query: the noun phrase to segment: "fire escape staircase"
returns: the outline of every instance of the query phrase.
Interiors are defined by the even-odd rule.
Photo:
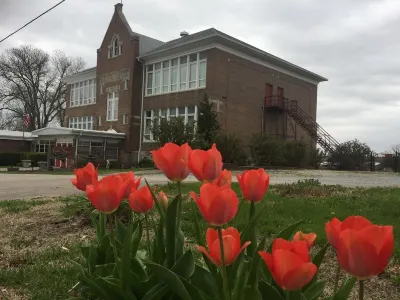
[[[292,100],[285,98],[277,96],[273,96],[271,97],[267,97],[265,102],[266,108],[277,108],[284,111],[304,130],[309,134],[311,138],[315,141],[328,153],[332,154],[340,144],[325,130],[314,120],[302,109],[298,105],[296,100]]]

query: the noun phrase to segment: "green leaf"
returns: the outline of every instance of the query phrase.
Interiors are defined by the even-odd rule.
[[[83,257],[87,260],[88,260],[89,256],[89,254],[91,246],[87,245],[83,245],[85,246],[81,246],[81,253]]]
[[[183,254],[184,248],[184,235],[183,231],[179,227],[176,237],[176,260],[180,258]]]
[[[185,279],[186,279],[190,278],[193,274],[195,270],[195,267],[194,258],[191,250],[188,250],[185,254],[181,256],[179,260],[176,263],[171,269],[171,271],[172,271],[181,277]]]
[[[287,294],[287,299],[290,300],[302,300],[302,295],[301,290],[297,291],[288,291]]]
[[[243,293],[245,289],[247,281],[249,274],[249,270],[250,262],[243,260],[242,259],[242,263],[239,266],[235,283],[233,290],[233,295],[232,299],[235,300],[239,300],[243,298]],[[256,284],[255,289],[257,289],[257,285]]]
[[[137,258],[131,256],[130,259],[130,271],[134,274],[142,281],[148,280],[147,279],[147,274],[142,265],[138,260]]]
[[[349,279],[340,287],[340,288],[338,292],[335,294],[331,300],[347,300],[357,280],[357,279],[353,277]]]
[[[257,245],[256,232],[256,223],[255,221],[254,226],[249,226],[249,234],[248,232],[249,241],[251,241],[251,243],[247,248],[247,252],[248,256],[253,257],[255,253]],[[251,201],[250,206],[249,217],[249,221],[251,221],[253,217],[254,217],[256,212],[255,203],[254,201]],[[242,241],[245,242],[247,241]]]
[[[192,298],[196,300],[215,300],[215,298],[212,298],[208,296],[208,295],[204,293],[189,282],[183,279],[182,278],[182,282],[185,287]]]
[[[189,300],[193,299],[190,296],[190,295],[179,277],[171,271],[160,265],[150,262],[146,262],[146,264],[157,276],[160,280],[164,281],[165,284],[168,285],[171,290],[184,300]]]
[[[263,206],[249,221],[242,232],[241,233],[241,243],[243,244],[244,242],[251,241],[253,231],[255,230],[255,227],[259,218],[261,217],[263,213],[263,209],[265,206],[264,204]]]
[[[179,194],[178,197],[177,195],[169,206],[167,211],[166,230],[166,246],[167,266],[170,268],[174,265],[176,257],[176,220],[178,212]]]
[[[121,255],[121,259],[118,263],[120,264],[119,271],[120,269],[120,276],[121,286],[124,291],[128,293],[130,285],[131,279],[130,277],[131,259],[132,235],[133,227],[133,223],[131,222],[128,227],[126,232]]]
[[[250,273],[248,281],[248,285],[252,286],[253,287],[257,287],[257,285],[259,281],[259,276],[261,271],[260,264],[265,264],[262,260],[261,256],[257,252],[260,251],[264,250],[266,242],[267,235],[266,233],[260,242],[257,248],[256,254],[254,256],[252,260],[251,272]]]
[[[203,268],[198,265],[195,265],[195,270],[193,274],[190,279],[192,284],[200,290],[206,294],[212,297],[216,297],[218,293],[218,287],[215,279],[210,272]]]
[[[237,299],[244,300],[249,299],[254,300],[258,300],[269,299],[271,298],[264,298],[261,294],[259,290],[254,288],[255,287],[247,286],[244,291],[241,298],[239,298]],[[270,299],[275,300],[275,298],[272,298]]]
[[[294,233],[294,232],[301,223],[303,223],[303,220],[301,220],[289,226],[280,232],[274,239],[280,238],[288,240]],[[267,251],[267,252],[271,253],[273,244],[272,242]]]
[[[313,258],[312,261],[317,267],[318,271],[322,262],[327,250],[329,247],[329,243],[326,243]],[[316,273],[312,280],[302,289],[303,292],[310,288],[317,280],[318,278],[318,273]]]
[[[111,264],[96,265],[95,268],[95,274],[99,276],[104,277],[112,275],[114,272],[114,271],[116,264],[114,263],[109,263]]]
[[[326,285],[326,281],[318,281],[313,284],[304,292],[303,292],[306,299],[308,300],[312,300],[316,299],[322,294],[324,290]]]
[[[283,298],[276,288],[274,287],[270,284],[264,281],[260,281],[259,283],[259,287],[258,287],[261,294],[263,300],[283,300]]]
[[[164,284],[165,283],[160,283],[151,288],[142,298],[141,300],[161,300],[169,291],[169,287]]]
[[[115,233],[115,237],[116,241],[117,241],[122,245],[124,241],[126,235],[127,229],[124,224],[120,221],[120,219],[115,216],[116,224]]]
[[[97,247],[96,249],[93,245],[89,250],[89,256],[87,261],[88,271],[91,275],[94,271],[94,269],[97,264]]]
[[[137,251],[140,244],[141,238],[142,238],[143,230],[142,224],[140,220],[134,223],[137,223],[136,227],[133,234],[132,243],[131,255],[134,256],[136,256]]]

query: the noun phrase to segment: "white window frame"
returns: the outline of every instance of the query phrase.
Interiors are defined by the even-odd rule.
[[[81,129],[89,130],[93,130],[93,125],[94,117],[92,116],[81,116],[79,117],[69,117],[69,123],[68,127],[70,128]]]
[[[128,114],[126,113],[124,113],[122,117],[122,121],[123,125],[127,125],[128,123]]]
[[[119,92],[117,91],[113,91],[115,92],[111,92],[107,93],[107,106],[106,117],[106,121],[117,121],[118,119],[118,108],[119,96]],[[112,95],[112,96],[110,99],[110,95]],[[108,113],[111,112],[111,114]],[[111,117],[108,116],[112,115],[111,116]]]
[[[96,103],[96,78],[91,78],[86,80],[77,82],[71,83],[70,88],[70,107],[76,107],[92,105]]]
[[[198,118],[198,108],[196,104],[195,106],[191,106],[190,107],[194,107],[194,113],[188,113],[189,107],[190,106],[185,106],[184,108],[185,112],[184,115],[179,115],[179,109],[184,107],[166,108],[168,109],[163,109],[149,110],[144,111],[143,137],[143,142],[154,142],[154,139],[153,134],[151,128],[150,129],[150,133],[146,135],[146,130],[147,120],[150,120],[149,124],[151,124],[150,127],[156,121],[160,124],[162,118],[166,118],[168,121],[171,117],[182,116],[186,125],[188,122],[188,117],[190,116],[194,116],[194,126],[196,131],[196,126]],[[166,110],[166,117],[162,116],[162,111]],[[157,111],[158,112],[157,117],[155,117],[155,111]],[[146,117],[148,112],[150,112],[150,117]]]
[[[111,43],[108,48],[108,57],[109,59],[112,58],[122,55],[122,43],[118,35],[116,35],[112,38]],[[117,46],[116,44],[117,42]]]
[[[154,63],[146,65],[146,88],[145,95],[150,96],[198,89],[206,88],[207,59],[204,52],[196,52],[183,55],[166,60],[158,61]],[[185,69],[185,78],[181,78],[182,72],[181,58],[183,59],[186,58]],[[190,70],[191,66],[195,66],[195,78],[190,78]],[[176,84],[173,84],[172,75],[174,69],[177,70]],[[200,68],[201,66],[205,67],[204,78],[200,78]],[[160,72],[159,86],[156,86],[156,73]],[[163,77],[164,71],[169,73],[168,79],[165,83]],[[196,61],[190,62],[190,56],[197,55]],[[178,65],[172,67],[172,61],[178,59]],[[161,68],[156,71],[155,68],[157,64],[161,64]],[[152,83],[150,87],[148,82],[151,75],[152,79]],[[163,66],[168,63],[168,68]]]

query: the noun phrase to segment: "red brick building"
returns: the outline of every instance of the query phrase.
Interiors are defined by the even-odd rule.
[[[135,164],[148,149],[153,142],[150,126],[161,118],[168,118],[172,116],[183,116],[186,122],[197,120],[197,109],[199,102],[203,100],[205,93],[214,101],[222,129],[230,133],[235,133],[246,143],[253,133],[266,132],[279,135],[285,138],[304,140],[312,145],[324,143],[318,134],[321,129],[316,122],[317,96],[317,88],[319,83],[327,79],[247,44],[213,28],[190,34],[182,32],[176,40],[164,42],[134,32],[129,25],[122,11],[122,4],[116,4],[114,13],[101,45],[97,52],[97,66],[64,79],[68,83],[66,120],[69,128],[86,130],[103,131],[111,130],[119,134],[124,134],[124,140],[118,144],[119,159],[124,165]]]

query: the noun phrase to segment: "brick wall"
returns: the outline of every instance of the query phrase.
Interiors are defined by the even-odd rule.
[[[31,150],[31,146],[32,142],[31,141],[13,140],[7,140],[1,139],[0,142],[0,152],[30,152]]]

